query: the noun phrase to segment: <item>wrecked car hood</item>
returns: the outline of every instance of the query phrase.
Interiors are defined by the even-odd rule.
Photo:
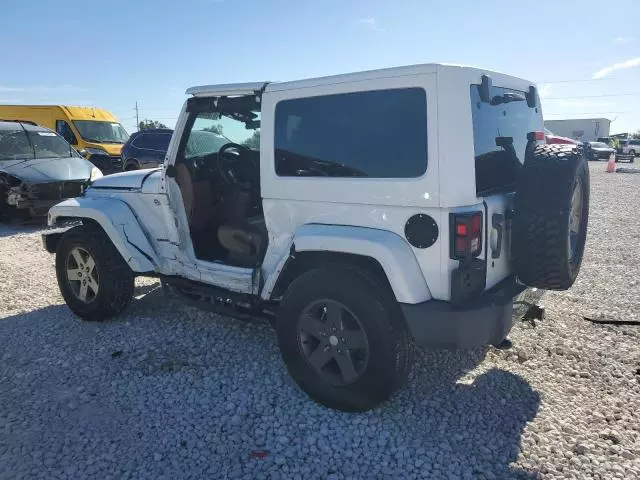
[[[82,158],[78,157],[69,157],[67,158],[50,158],[23,160],[0,160],[0,171],[4,172],[25,182],[32,183],[40,183],[60,181],[79,180],[86,180],[90,178],[92,168],[93,164]]]
[[[142,188],[143,183],[150,177],[160,177],[160,168],[156,169],[152,169],[136,170],[112,174],[99,178],[92,183],[92,188],[105,189],[132,190]]]

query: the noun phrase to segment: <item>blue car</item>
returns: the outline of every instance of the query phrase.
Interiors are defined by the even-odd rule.
[[[125,171],[154,168],[160,166],[164,161],[173,132],[172,129],[163,129],[145,129],[132,134],[124,145],[121,154],[123,169]]]

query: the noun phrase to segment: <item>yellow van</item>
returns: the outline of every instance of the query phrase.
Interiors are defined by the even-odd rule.
[[[123,145],[129,137],[128,133],[110,112],[99,108],[56,105],[39,106],[33,105],[0,105],[0,120],[22,120],[34,122],[39,125],[54,130],[63,137],[82,154],[105,173],[122,170],[121,150]]]

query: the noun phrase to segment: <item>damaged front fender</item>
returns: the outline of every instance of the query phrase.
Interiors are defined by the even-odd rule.
[[[100,225],[132,270],[137,273],[150,273],[158,271],[159,263],[157,255],[130,207],[124,202],[118,199],[103,197],[99,198],[85,197],[78,197],[61,202],[51,208],[48,215],[48,226],[53,227],[62,219],[91,219]]]
[[[17,206],[24,195],[24,189],[22,181],[4,172],[0,172],[0,193],[3,198],[0,198],[0,201],[4,201],[8,205]]]

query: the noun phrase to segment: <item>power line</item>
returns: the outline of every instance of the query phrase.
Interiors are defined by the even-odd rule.
[[[563,116],[572,115],[595,115],[616,114],[624,114],[631,113],[628,111],[625,111],[621,112],[575,112],[553,113],[544,113],[544,116],[553,115],[553,116],[560,115],[565,115]]]
[[[601,78],[597,78],[570,80],[566,80],[544,81],[538,81],[537,84],[554,84],[573,83],[596,82],[600,81],[604,81],[617,80],[621,78],[608,76]]]
[[[576,96],[548,97],[543,97],[544,101],[548,100],[565,99],[572,99],[595,98],[613,97],[632,96],[636,96],[640,95],[640,92],[636,93],[632,93],[612,94],[587,95]]]

